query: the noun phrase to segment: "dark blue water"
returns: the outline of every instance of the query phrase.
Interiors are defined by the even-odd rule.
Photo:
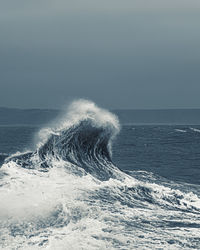
[[[154,173],[170,180],[179,181],[187,183],[191,183],[200,185],[200,126],[183,126],[147,125],[127,125],[122,127],[121,131],[113,145],[113,160],[120,169],[127,170],[141,170]],[[6,156],[16,152],[32,149],[36,132],[40,129],[39,127],[23,126],[0,126],[0,161],[2,162]]]
[[[122,169],[131,170],[140,170],[149,171],[167,178],[171,180],[181,181],[191,183],[200,184],[200,126],[124,126],[118,138],[114,148],[114,160]]]

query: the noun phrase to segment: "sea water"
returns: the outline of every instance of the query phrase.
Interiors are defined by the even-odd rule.
[[[184,249],[200,249],[200,155],[199,151],[200,139],[200,126],[141,125],[127,124],[121,125],[116,116],[108,111],[98,108],[94,103],[82,100],[73,103],[60,118],[44,127],[24,126],[0,126],[0,249]]]

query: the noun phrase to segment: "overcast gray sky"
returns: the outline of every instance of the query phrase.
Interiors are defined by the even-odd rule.
[[[0,106],[30,108],[36,107],[45,108],[58,108],[66,102],[75,98],[88,98],[107,108],[132,108],[136,109],[149,108],[200,108],[200,0],[194,0],[62,0],[0,0]]]

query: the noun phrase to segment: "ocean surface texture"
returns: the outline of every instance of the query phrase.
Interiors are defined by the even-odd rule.
[[[98,108],[94,103],[87,101],[78,101],[71,104],[65,114],[42,128],[36,125],[28,126],[0,126],[0,249],[48,249],[69,250],[115,249],[200,249],[200,125],[140,125],[128,124],[120,125],[117,116],[105,110]]]

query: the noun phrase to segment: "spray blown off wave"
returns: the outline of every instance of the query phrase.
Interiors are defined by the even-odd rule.
[[[39,134],[39,141],[35,151],[17,154],[7,158],[0,170],[0,246],[4,249],[112,249],[148,249],[159,248],[170,249],[195,248],[199,248],[200,208],[200,201],[198,191],[190,192],[182,185],[168,182],[163,179],[158,182],[154,176],[144,172],[131,172],[127,174],[119,170],[112,162],[112,143],[120,128],[118,120],[113,114],[99,108],[92,102],[81,100],[71,104],[66,114],[51,128],[42,129]]]

